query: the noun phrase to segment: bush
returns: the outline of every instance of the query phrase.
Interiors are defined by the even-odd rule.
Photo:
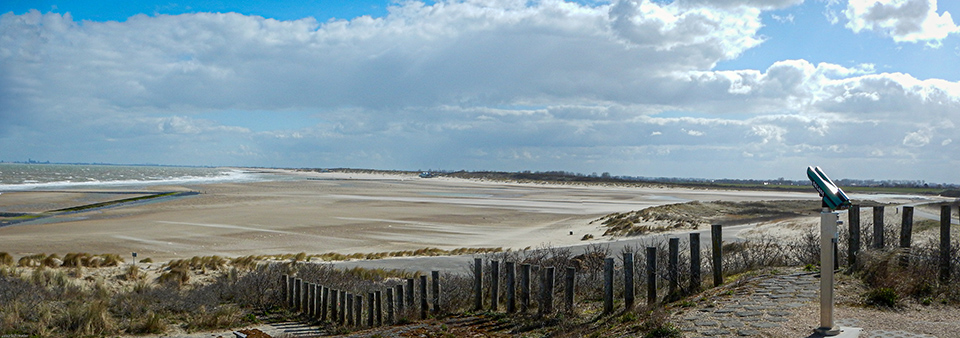
[[[866,304],[888,308],[897,306],[899,296],[894,289],[885,287],[871,289],[864,294]]]

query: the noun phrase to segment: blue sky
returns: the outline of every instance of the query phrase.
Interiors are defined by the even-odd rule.
[[[38,159],[51,161],[302,167],[362,167],[388,169],[559,170],[641,176],[802,179],[806,165],[819,165],[838,178],[897,179],[958,183],[960,157],[960,29],[952,14],[960,12],[960,2],[928,0],[789,0],[562,1],[470,0],[437,2],[341,1],[155,1],[4,1],[0,9],[0,160]]]

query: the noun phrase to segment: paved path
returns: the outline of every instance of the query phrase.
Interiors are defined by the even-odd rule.
[[[725,337],[760,336],[762,329],[778,327],[794,314],[791,310],[806,305],[819,299],[819,279],[815,278],[814,273],[794,273],[774,276],[760,281],[755,288],[740,288],[727,297],[722,297],[716,303],[712,303],[684,315],[681,327],[688,337]]]

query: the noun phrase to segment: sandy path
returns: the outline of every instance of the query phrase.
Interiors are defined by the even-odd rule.
[[[147,204],[121,207],[71,215],[69,221],[47,224],[22,224],[0,228],[0,250],[13,254],[86,252],[95,253],[117,253],[126,256],[131,252],[158,260],[207,255],[238,256],[256,254],[395,251],[434,247],[449,249],[464,247],[499,247],[519,249],[547,244],[559,246],[582,244],[581,237],[588,233],[600,236],[604,230],[589,222],[609,213],[636,210],[655,205],[697,200],[817,199],[813,191],[806,193],[734,191],[495,183],[438,178],[422,179],[412,176],[282,172],[282,180],[251,183],[231,183],[175,187],[152,187],[151,190],[197,190],[200,195]],[[42,193],[34,193],[22,202],[34,205],[43,204]],[[17,207],[16,194],[3,194],[3,206]]]

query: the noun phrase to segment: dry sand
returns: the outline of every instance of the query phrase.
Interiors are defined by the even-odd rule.
[[[397,251],[423,248],[498,247],[519,249],[549,244],[556,246],[582,244],[581,237],[588,233],[600,237],[604,230],[589,222],[609,213],[637,210],[650,206],[694,200],[706,201],[723,200],[817,199],[816,193],[708,190],[500,183],[441,178],[422,179],[415,176],[276,171],[284,179],[264,182],[150,187],[160,191],[195,190],[199,195],[144,204],[111,208],[63,216],[53,223],[12,225],[0,228],[0,249],[16,256],[37,253],[117,253],[128,257],[130,252],[138,252],[140,258],[149,257],[157,261],[201,255],[235,256],[305,252],[310,253],[338,252],[343,253]],[[92,193],[34,192],[7,192],[0,196],[0,211],[34,212],[49,208],[131,197]]]

